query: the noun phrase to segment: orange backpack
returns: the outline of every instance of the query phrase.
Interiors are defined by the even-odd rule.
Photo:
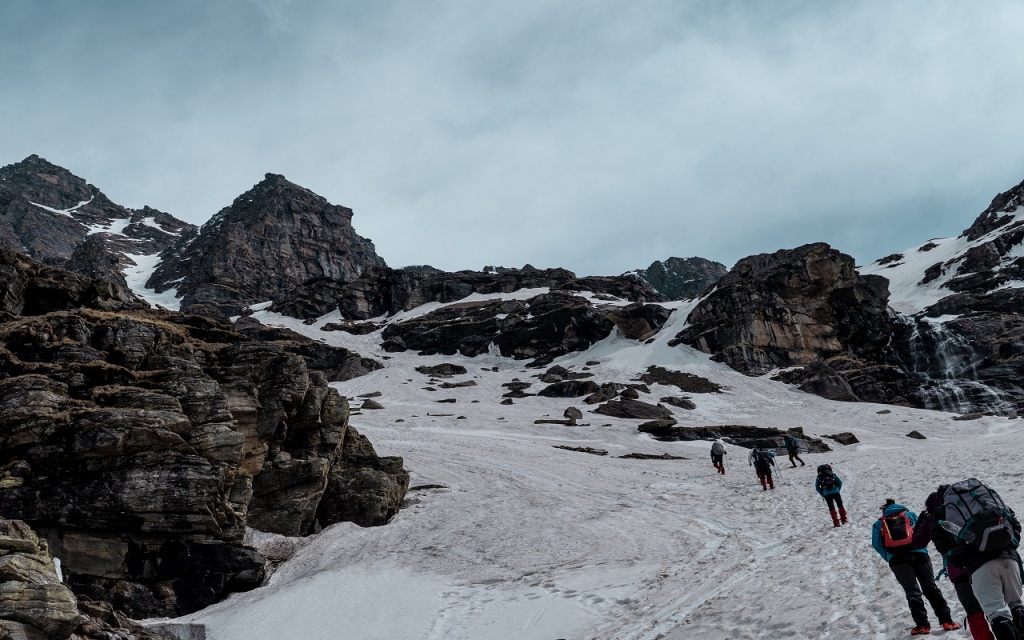
[[[893,551],[909,550],[912,542],[913,524],[905,509],[895,514],[880,517],[882,532],[882,544],[885,549]]]

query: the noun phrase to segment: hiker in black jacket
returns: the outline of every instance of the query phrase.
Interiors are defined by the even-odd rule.
[[[772,473],[772,467],[776,465],[774,453],[766,449],[763,450],[756,447],[750,450],[748,457],[748,466],[753,465],[756,473],[764,491],[775,488]]]
[[[947,518],[948,507],[945,500],[935,500],[937,505],[932,514],[933,521],[941,526],[931,526],[931,537],[937,550],[947,557],[949,563],[969,572],[973,592],[984,612],[996,640],[1021,640],[1024,629],[1024,604],[1022,598],[1021,561],[1014,545],[983,552],[966,543],[958,543],[952,534],[941,525]],[[1020,540],[1021,524],[1010,509],[1004,516],[1011,526],[1016,539]],[[936,492],[941,497],[951,490],[949,485],[941,485]]]
[[[796,461],[799,461],[801,466],[805,466],[804,461],[799,456],[799,442],[796,437],[791,434],[787,434],[783,439],[783,443],[787,450],[789,459],[793,467],[796,467]]]

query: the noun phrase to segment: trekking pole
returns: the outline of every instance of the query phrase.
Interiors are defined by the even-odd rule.
[[[777,464],[774,465],[779,482],[780,487],[783,483],[783,479],[781,471],[781,466]]]

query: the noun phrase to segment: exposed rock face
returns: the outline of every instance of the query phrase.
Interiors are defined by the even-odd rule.
[[[82,621],[83,617],[79,612],[75,595],[60,580],[45,540],[41,540],[24,522],[0,518],[0,620],[27,625],[27,629],[19,630],[26,636],[34,632],[40,632],[48,638],[67,639]],[[8,627],[9,633],[16,628]]]
[[[838,375],[846,384],[813,384],[803,379],[808,391],[840,387],[846,399],[907,404],[911,381],[901,365],[902,357],[894,346],[901,343],[899,333],[906,330],[887,307],[888,289],[884,277],[858,275],[852,258],[820,242],[773,254],[762,254],[741,260],[691,312],[690,325],[675,337],[673,344],[685,343],[713,355],[715,359],[749,375],[761,375],[776,368],[803,367],[817,363],[817,368],[802,372],[807,377],[816,372],[826,376]]]
[[[671,300],[691,299],[699,295],[728,272],[727,267],[723,264],[698,257],[685,258],[671,257],[664,261],[655,261],[647,269],[630,272],[652,285],[661,294]]]
[[[483,272],[465,271],[450,273],[427,267],[409,267],[401,269],[370,268],[351,282],[328,279],[310,281],[274,305],[271,309],[294,317],[315,318],[338,309],[346,319],[364,320],[385,315],[392,315],[430,302],[449,303],[456,302],[472,294],[510,293],[524,289],[546,288],[555,291],[589,291],[623,300],[638,302],[660,301],[665,299],[646,283],[627,277],[601,277],[578,278],[570,271],[559,269],[538,270],[527,266],[521,270],[489,268]]]
[[[180,235],[192,229],[191,225],[154,209],[131,210],[113,203],[98,189],[66,170],[34,155],[21,162],[0,168],[0,246],[22,253],[47,264],[65,266],[94,278],[99,271],[109,276],[111,260],[117,264],[116,278],[109,281],[124,284],[121,268],[130,260],[125,254],[152,255],[164,250]],[[88,248],[81,248],[88,239],[92,241]]]
[[[580,296],[563,293],[548,293],[525,300],[489,301],[454,304],[404,322],[389,325],[383,332],[385,350],[394,351],[410,349],[426,354],[460,354],[470,357],[486,353],[494,347],[504,356],[520,359],[533,359],[532,366],[542,366],[550,363],[554,358],[575,351],[581,351],[610,334],[614,326],[605,313]]]
[[[61,269],[53,268],[33,261],[15,252],[0,248],[0,321],[18,315],[33,315],[53,311],[85,307],[107,310],[143,309],[148,306],[124,288],[106,281],[96,280]]]
[[[230,592],[256,587],[263,577],[264,558],[241,543],[246,524],[277,533],[301,535],[345,517],[365,525],[383,524],[397,510],[409,482],[400,459],[378,459],[371,446],[348,426],[348,404],[309,363],[296,340],[257,342],[212,321],[156,310],[134,310],[122,303],[115,314],[104,309],[110,298],[82,296],[83,277],[6,255],[2,321],[0,325],[0,474],[0,516],[24,520],[48,541],[49,548],[62,559],[68,585],[78,594],[107,602],[134,617],[177,615],[206,606]],[[337,487],[334,476],[371,476],[372,482]],[[49,295],[23,295],[35,278],[44,278]]]
[[[990,205],[959,238],[929,241],[912,252],[890,256],[866,267],[877,274],[925,285],[933,292],[947,292],[946,296],[927,307],[912,306],[900,309],[910,317],[905,318],[904,366],[918,379],[918,388],[914,393],[914,403],[923,406],[962,413],[995,412],[1008,415],[1024,413],[1024,392],[1019,381],[1024,377],[1024,322],[1020,316],[1024,304],[1024,260],[1021,251],[1024,244],[1024,182],[995,197]],[[922,271],[915,273],[921,257],[933,251],[943,257]]]
[[[176,288],[181,298],[181,310],[206,315],[236,316],[249,304],[283,298],[308,280],[355,281],[367,268],[387,266],[375,252],[372,242],[357,235],[352,226],[352,209],[331,204],[321,196],[290,182],[280,175],[267,174],[266,178],[217,214],[198,231],[186,236],[162,254],[162,262],[147,285],[159,291]]]

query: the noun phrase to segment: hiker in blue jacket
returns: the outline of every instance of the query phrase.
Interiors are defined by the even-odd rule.
[[[930,624],[923,598],[927,598],[944,631],[959,629],[960,625],[953,622],[950,609],[936,583],[930,558],[925,548],[914,548],[913,529],[917,521],[917,514],[890,498],[882,506],[882,515],[874,524],[872,530],[872,546],[888,564],[898,582],[904,590],[915,626],[910,631],[911,635],[930,635]]]
[[[842,482],[838,475],[834,473],[829,464],[818,465],[815,486],[816,492],[823,497],[828,507],[834,526],[838,527],[848,522],[841,495]]]

